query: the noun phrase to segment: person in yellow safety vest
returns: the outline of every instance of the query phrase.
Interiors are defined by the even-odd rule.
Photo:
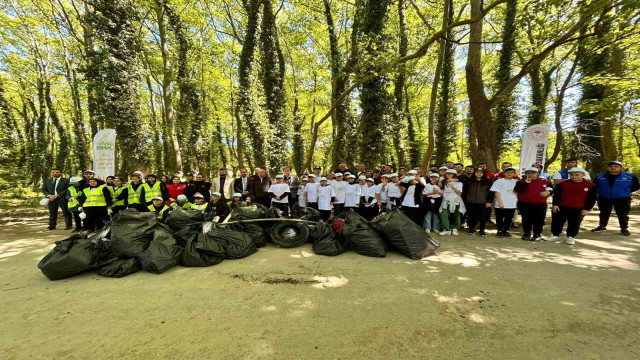
[[[113,200],[112,198],[113,207],[112,218],[119,212],[127,208],[128,196],[128,185],[124,184],[124,180],[120,177],[115,177],[113,181],[113,187],[111,187]]]
[[[194,196],[194,200],[195,204],[191,204],[190,207],[191,209],[200,210],[203,214],[206,212],[211,212],[212,210],[210,203],[206,202],[205,202],[203,194],[197,193]]]
[[[74,220],[76,226],[74,230],[76,232],[82,230],[82,220],[79,215],[80,213],[78,209],[79,204],[77,199],[82,190],[81,188],[82,184],[81,182],[82,178],[78,177],[72,177],[69,182],[71,186],[69,187],[65,196],[68,202],[68,211],[72,213]]]
[[[79,206],[77,210],[84,211],[86,215],[85,222],[85,230],[92,232],[103,227],[106,220],[108,220],[108,215],[111,209],[112,200],[111,193],[107,186],[105,184],[99,185],[96,178],[92,178],[88,180],[89,187],[84,189],[78,198]]]
[[[105,183],[108,187],[112,188],[114,187],[114,183],[115,177],[116,176],[110,175],[105,178]],[[112,194],[113,196],[113,193]]]
[[[164,203],[163,198],[159,196],[152,199],[152,204],[147,207],[150,212],[154,212],[157,216],[157,217],[160,222],[164,222],[169,214],[171,213],[171,208]]]
[[[188,202],[188,198],[184,195],[182,194],[177,196],[176,201],[171,203],[170,207],[174,209],[180,207],[186,209],[190,209],[192,204],[193,203]]]
[[[146,178],[146,183],[142,185],[142,189],[140,197],[140,203],[143,203],[147,206],[151,205],[153,197],[162,197],[164,202],[169,199],[168,191],[165,184],[157,180],[156,174],[149,174]]]
[[[131,181],[127,187],[127,208],[134,208],[141,212],[145,212],[146,206],[140,200],[142,192],[143,186],[140,174],[134,173],[131,177]]]

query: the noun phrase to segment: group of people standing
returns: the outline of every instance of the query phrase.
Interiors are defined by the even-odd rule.
[[[640,183],[635,175],[623,172],[622,162],[611,161],[606,172],[597,176],[592,183],[588,172],[577,166],[576,159],[566,159],[564,168],[551,176],[543,172],[540,163],[523,169],[522,179],[511,163],[503,162],[501,172],[495,174],[488,171],[486,165],[470,166],[448,161],[442,167],[432,166],[425,174],[420,166],[409,169],[400,167],[396,173],[391,165],[382,165],[377,170],[367,170],[364,164],[359,164],[356,171],[349,170],[345,161],[339,161],[337,168],[324,174],[319,166],[311,173],[294,178],[288,166],[272,180],[263,169],[256,169],[253,175],[243,168],[236,179],[224,168],[218,169],[218,175],[209,183],[202,174],[177,172],[171,177],[164,175],[158,180],[155,174],[144,175],[138,171],[131,174],[129,181],[113,175],[99,180],[92,170],[85,171],[82,177],[64,178],[59,169],[52,169],[50,179],[45,180],[42,191],[48,201],[50,214],[48,231],[55,229],[59,206],[65,218],[66,229],[72,229],[75,220],[75,229],[95,230],[111,217],[126,208],[154,212],[162,222],[177,206],[209,213],[213,221],[223,221],[233,208],[254,203],[278,208],[286,217],[294,206],[315,208],[325,221],[346,211],[354,211],[370,221],[382,211],[399,209],[428,232],[436,232],[440,235],[458,235],[458,231],[465,222],[470,235],[486,236],[486,225],[494,208],[498,237],[511,237],[510,228],[514,226],[517,213],[521,215],[523,231],[522,240],[542,240],[557,241],[566,222],[567,226],[565,243],[573,244],[583,218],[597,203],[600,209],[600,224],[593,232],[605,231],[612,209],[616,211],[622,235],[629,235],[628,222],[632,193],[640,189]],[[551,236],[543,238],[541,233],[547,218],[548,197],[552,197]]]

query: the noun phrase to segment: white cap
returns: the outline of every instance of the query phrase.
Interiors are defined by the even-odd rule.
[[[354,179],[357,177],[355,175],[351,174],[347,176],[349,177],[348,178]]]
[[[358,179],[361,180],[366,180],[366,177],[362,175],[361,176],[360,175]]]
[[[187,199],[187,197],[183,194],[179,195],[178,195],[176,199],[179,201],[186,201]]]
[[[69,184],[74,184],[79,182],[83,180],[82,179],[81,177],[71,177],[69,181],[71,183]]]
[[[325,177],[320,177],[319,181],[322,182],[323,181],[327,181],[327,178]]]
[[[448,174],[457,174],[457,171],[454,169],[449,169],[445,172]]]
[[[384,174],[380,177],[385,178],[390,178],[391,176],[387,174]]]
[[[400,176],[396,173],[394,173],[390,174],[390,176],[391,178]]]
[[[308,181],[308,178],[307,177],[303,177],[302,176],[301,181]]]
[[[95,171],[91,170],[86,170],[82,173],[86,173],[89,172],[95,174]]]
[[[440,170],[448,170],[448,167],[444,166],[443,166],[438,169]]]
[[[204,196],[201,194],[197,194],[193,196],[195,197],[193,198],[199,198],[204,199]]]
[[[274,178],[278,179],[282,179],[285,177],[281,174],[279,174]]]
[[[372,178],[366,178],[366,181],[369,182],[374,182],[374,179]]]
[[[219,192],[213,192],[212,195],[215,196],[221,196],[221,193]]]
[[[538,173],[539,172],[537,168],[533,167],[527,167],[529,168],[525,168],[524,170],[525,174],[527,172],[534,172]]]
[[[165,200],[161,197],[157,196],[155,198],[154,196],[152,200],[158,200],[163,201]]]
[[[436,173],[432,173],[428,176],[431,177],[440,177],[440,175]]]
[[[242,194],[238,193],[234,193],[233,196],[234,197],[242,197]]]
[[[412,176],[409,176],[405,179],[407,183],[415,180],[416,179]]]
[[[570,169],[569,168],[568,173],[572,173],[581,172],[584,174],[586,174],[586,170],[580,167],[574,167]]]
[[[337,172],[339,173],[335,173],[335,176],[338,177],[344,176],[343,173]]]
[[[409,169],[408,174],[413,175],[417,174],[417,171],[415,170],[410,170]]]
[[[316,178],[316,175],[312,174],[309,174],[308,177],[311,177]]]

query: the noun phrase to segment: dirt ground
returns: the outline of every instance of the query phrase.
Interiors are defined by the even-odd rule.
[[[46,218],[34,215],[26,221],[5,220],[0,226],[0,359],[40,358],[45,359],[352,359],[640,359],[640,236],[623,237],[613,230],[598,235],[584,231],[574,247],[553,243],[530,243],[518,239],[480,238],[462,234],[458,237],[437,237],[443,243],[438,255],[416,262],[394,252],[383,258],[367,258],[351,252],[332,258],[314,255],[310,245],[294,249],[280,249],[270,245],[246,259],[229,261],[207,268],[176,267],[161,275],[141,272],[119,279],[103,278],[91,272],[57,282],[48,281],[35,265],[67,232],[60,230],[43,234]],[[640,210],[632,213],[632,232],[640,235]],[[596,213],[587,217],[586,228],[595,227]]]

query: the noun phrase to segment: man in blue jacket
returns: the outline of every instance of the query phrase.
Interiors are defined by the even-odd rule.
[[[630,236],[628,229],[629,215],[631,203],[631,194],[636,191],[640,190],[640,183],[637,177],[633,174],[623,172],[623,166],[621,162],[616,161],[612,161],[607,164],[608,168],[608,172],[598,175],[594,182],[597,188],[598,194],[598,206],[600,210],[599,221],[599,226],[591,231],[594,232],[600,232],[605,231],[613,208],[615,209],[620,226],[621,232],[624,236]]]

